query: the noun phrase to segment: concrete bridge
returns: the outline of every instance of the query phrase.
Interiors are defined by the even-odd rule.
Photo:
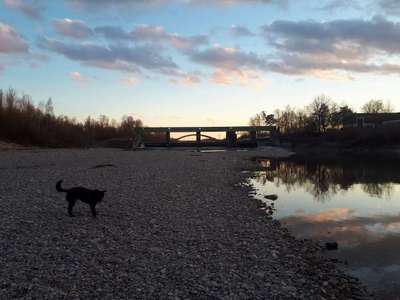
[[[268,135],[271,136],[275,133],[276,129],[274,126],[233,126],[231,127],[147,127],[143,128],[144,135],[146,138],[146,134],[162,134],[166,136],[164,142],[154,143],[146,142],[146,139],[143,140],[144,144],[148,146],[201,146],[221,146],[234,147],[239,146],[237,132],[249,132],[249,138],[246,145],[251,146],[257,146],[257,134],[262,132],[264,133],[268,132]],[[210,136],[202,134],[202,132],[225,132],[226,139],[222,140],[218,140]],[[188,136],[195,136],[197,140],[190,142],[176,142]],[[171,137],[171,133],[184,133],[185,135],[174,140]],[[201,140],[202,135],[206,137],[210,140],[206,142]]]

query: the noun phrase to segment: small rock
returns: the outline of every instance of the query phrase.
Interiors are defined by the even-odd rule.
[[[264,198],[270,200],[274,201],[278,199],[278,195],[274,194],[269,194],[271,195],[265,195]]]
[[[336,242],[329,242],[325,243],[325,245],[326,249],[330,251],[333,250],[338,250],[338,243]]]

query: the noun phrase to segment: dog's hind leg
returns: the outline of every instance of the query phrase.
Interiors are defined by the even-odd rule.
[[[67,196],[66,199],[68,202],[68,212],[69,216],[74,217],[73,213],[72,212],[73,208],[75,204],[75,199],[71,198]]]
[[[97,214],[95,208],[96,204],[92,203],[91,202],[90,206],[93,217],[96,217]]]

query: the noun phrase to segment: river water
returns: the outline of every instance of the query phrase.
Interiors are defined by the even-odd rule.
[[[310,238],[323,244],[335,241],[340,245],[338,250],[326,252],[330,256],[336,257],[341,261],[340,265],[345,271],[361,280],[376,294],[378,299],[400,299],[400,161],[370,161],[346,160],[339,162],[314,162],[291,159],[289,160],[259,160],[262,169],[254,173],[254,177],[249,180],[257,192],[255,197],[275,207],[273,217],[279,220],[294,235],[299,238]],[[264,195],[276,194],[279,198],[274,201],[265,199]]]

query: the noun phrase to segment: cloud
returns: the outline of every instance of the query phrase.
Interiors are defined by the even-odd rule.
[[[382,9],[383,12],[389,15],[400,15],[400,2],[397,0],[379,0],[378,3],[379,8]]]
[[[223,47],[219,45],[214,46],[200,51],[192,51],[189,55],[189,57],[193,62],[207,66],[212,67],[214,70],[210,77],[210,81],[215,84],[224,85],[237,84],[243,86],[254,84],[258,87],[262,87],[266,85],[266,80],[262,78],[259,73],[268,71],[268,60],[252,52],[246,52],[236,48]]]
[[[66,0],[66,2],[67,2],[78,5],[100,6],[105,6],[126,5],[137,5],[150,4],[167,3],[167,0],[115,0],[111,1],[107,0]]]
[[[192,49],[199,45],[208,44],[208,38],[202,35],[187,37],[183,37],[177,34],[173,34],[167,33],[163,27],[157,26],[142,25],[133,29],[128,35],[135,41],[141,42],[142,41],[148,41],[154,43],[161,43],[166,42],[175,49],[184,50]]]
[[[276,21],[270,25],[263,27],[264,33],[267,38],[270,34],[278,40],[277,46],[285,50],[300,52],[304,49],[305,51],[316,50],[313,52],[326,52],[330,50],[338,50],[345,51],[355,49],[365,48],[385,51],[390,54],[400,52],[400,23],[389,21],[383,18],[375,18],[371,20],[352,19],[346,20],[336,20],[328,22],[304,21],[297,22],[287,21]]]
[[[259,4],[272,4],[283,5],[287,5],[288,0],[184,0],[179,2],[185,2],[191,4],[212,5],[240,5],[245,4],[247,5],[252,4],[250,5]]]
[[[253,70],[234,70],[216,69],[210,77],[210,81],[215,84],[222,85],[229,85],[236,84],[234,85],[246,86],[253,85],[259,88],[266,86],[268,82],[261,77],[259,73]]]
[[[246,27],[238,25],[232,25],[230,29],[230,33],[235,36],[238,37],[251,37],[256,35],[252,32]]]
[[[207,5],[223,5],[262,4],[269,4],[286,5],[288,1],[286,0],[115,0],[111,1],[107,0],[66,0],[66,1],[78,7],[94,7],[92,6],[101,7],[110,7],[125,6],[129,5],[134,6],[146,6],[163,5],[174,4]]]
[[[34,0],[30,1],[18,0],[4,0],[4,2],[5,6],[11,9],[17,10],[19,11],[28,17],[35,20],[39,20],[43,18],[42,17],[41,12],[42,8],[38,1],[34,1]]]
[[[233,48],[223,47],[219,45],[214,46],[200,51],[194,51],[190,53],[190,57],[192,61],[220,69],[229,70],[236,70],[244,68],[251,69],[261,69],[266,70],[267,65],[267,61],[260,57],[256,53],[250,52],[246,52],[239,50],[241,49]]]
[[[110,70],[116,70],[133,73],[139,73],[143,70],[174,76],[180,69],[171,58],[161,54],[158,48],[147,45],[135,46],[115,45],[107,46],[89,43],[67,43],[53,39],[44,38],[39,42],[40,46],[54,52],[62,55],[71,60],[80,62],[82,64]]]
[[[78,20],[73,20],[67,18],[63,19],[53,20],[53,26],[56,31],[61,35],[77,39],[85,39],[93,35],[93,31],[87,26],[85,22]]]
[[[276,58],[269,61],[269,67],[272,71],[291,75],[296,74],[319,74],[323,71],[332,75],[334,71],[343,72],[398,74],[400,69],[400,65],[390,63],[389,59],[400,55],[400,23],[389,21],[383,18],[375,18],[371,20],[352,19],[346,20],[336,20],[327,22],[305,21],[276,21],[271,24],[262,27],[263,34],[267,42],[276,49]]]
[[[170,82],[177,84],[189,86],[200,83],[202,74],[198,72],[186,73],[183,72],[175,78],[170,79]]]
[[[357,0],[332,0],[320,8],[321,10],[332,11],[340,9],[347,9],[351,8],[356,9],[361,9],[361,7]]]
[[[185,50],[192,49],[198,46],[208,44],[208,37],[205,35],[198,35],[186,37],[181,36],[177,34],[171,34],[167,32],[164,28],[160,26],[141,25],[136,27],[131,31],[129,32],[124,31],[122,28],[114,26],[104,26],[95,28],[95,32],[102,35],[106,38],[112,40],[125,40],[137,43],[149,42],[154,43],[160,44],[167,43],[172,47],[179,50]]]
[[[10,26],[6,24],[0,22],[0,53],[24,53],[28,52],[29,48],[28,44],[24,41],[22,37]]]
[[[69,75],[72,80],[75,81],[82,83],[85,83],[89,81],[89,77],[84,76],[79,72],[71,72]]]
[[[129,77],[128,77],[121,80],[121,82],[123,85],[130,86],[134,86],[138,84],[139,80],[135,77],[131,77],[133,76]]]
[[[108,39],[113,40],[128,40],[131,38],[130,35],[121,28],[116,26],[100,26],[93,29],[96,33],[101,35]]]

